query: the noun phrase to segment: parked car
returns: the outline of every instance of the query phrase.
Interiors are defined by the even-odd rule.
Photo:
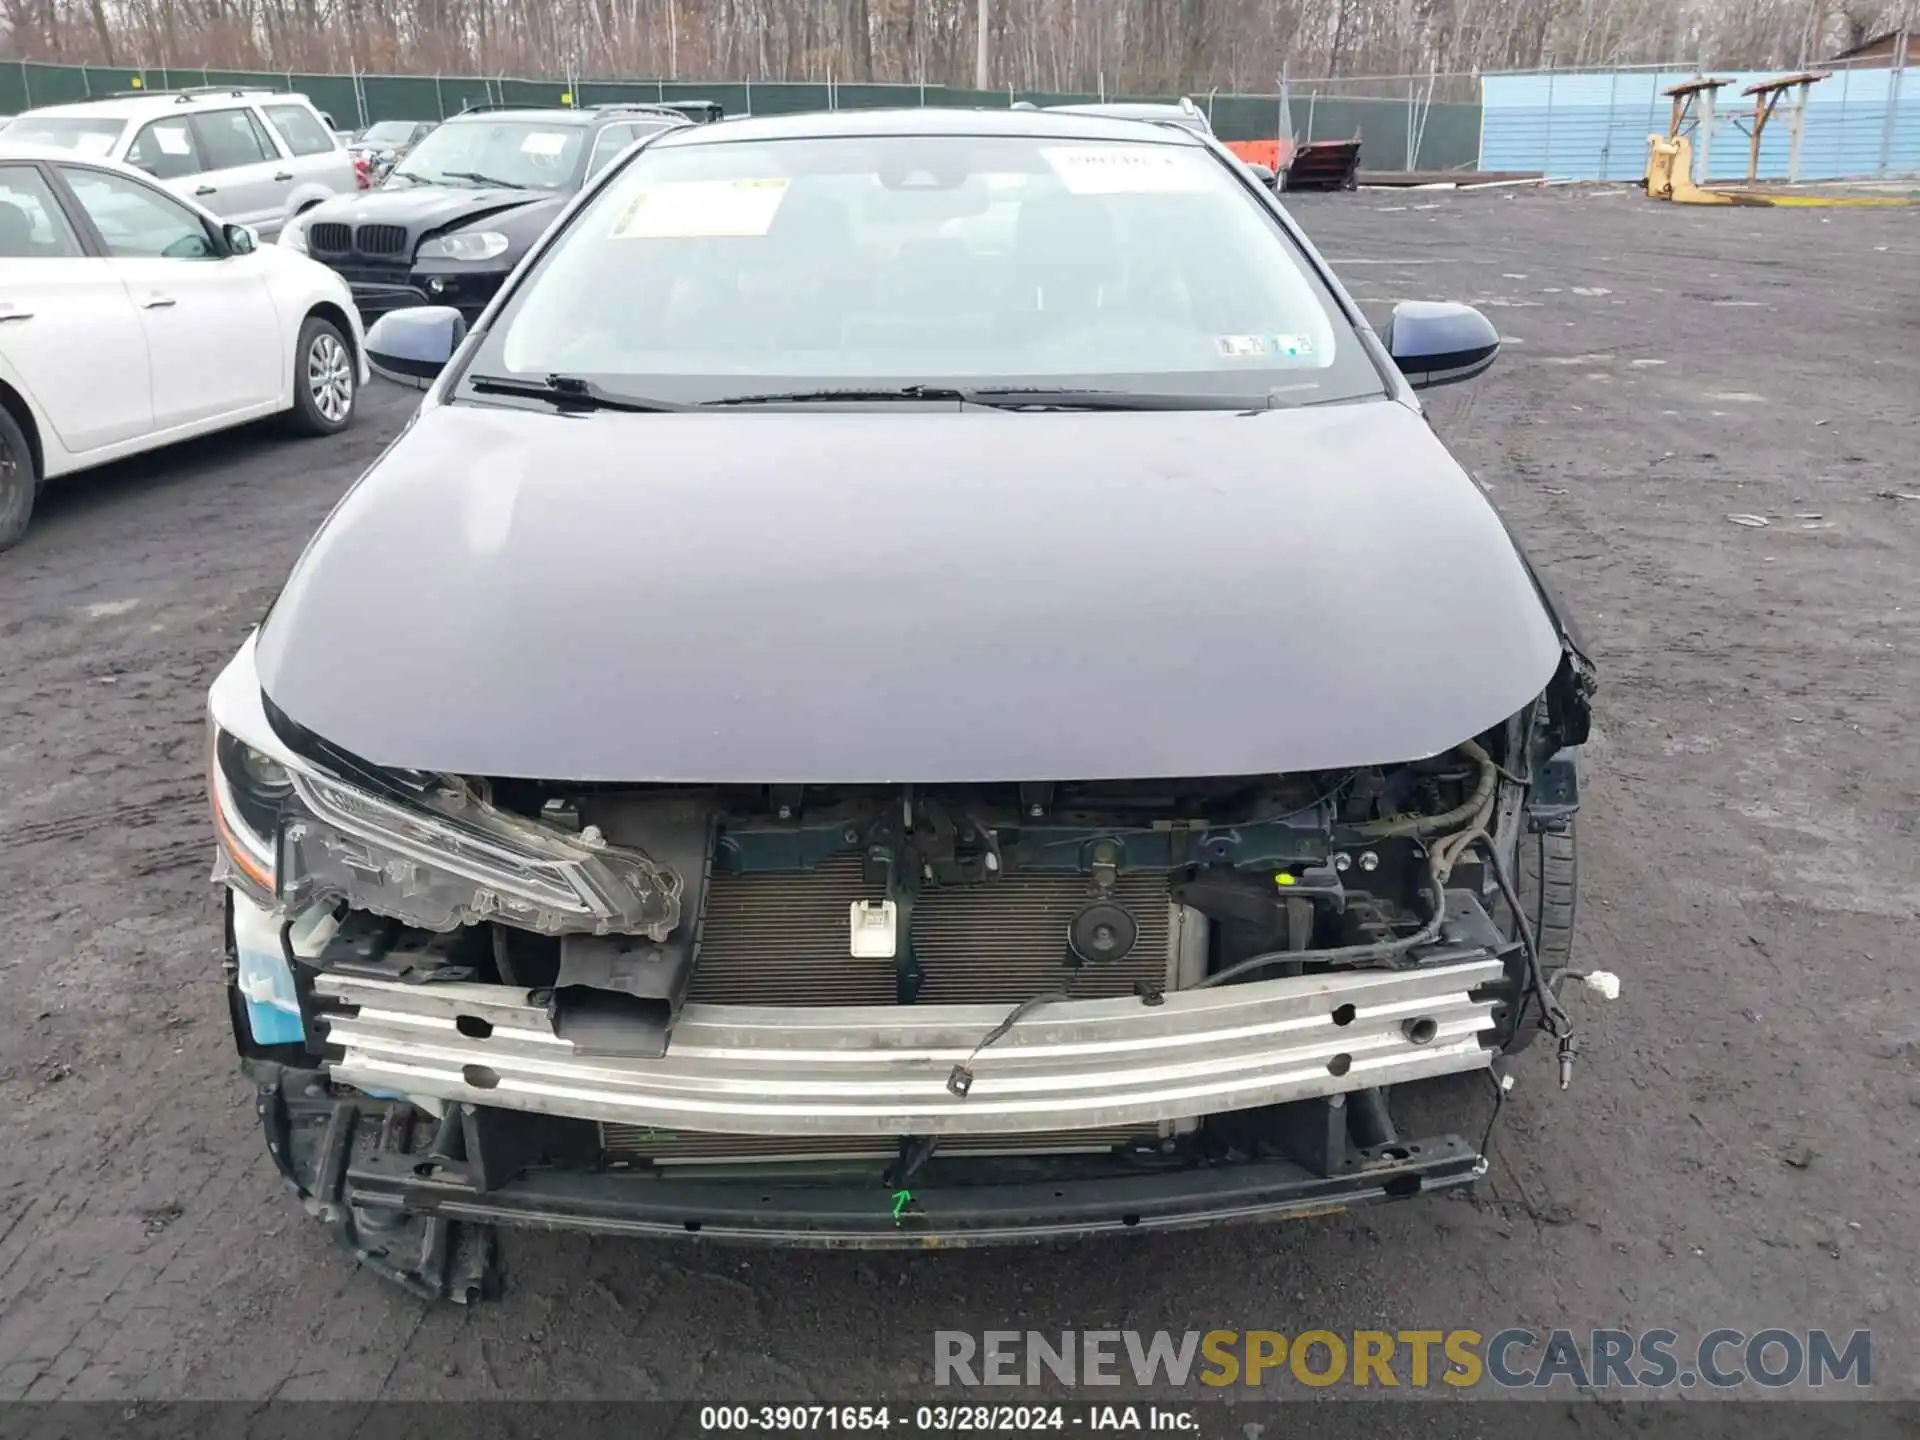
[[[1176,125],[1206,136],[1213,136],[1212,124],[1204,111],[1189,97],[1184,97],[1178,102],[1089,102],[1045,107],[1055,113],[1089,115]]]
[[[1178,126],[1212,139],[1214,135],[1210,119],[1190,97],[1184,97],[1177,103],[1149,102],[1094,102],[1047,107],[1057,113],[1092,115]],[[1260,182],[1270,188],[1278,188],[1277,173],[1268,165],[1241,160]]]
[[[798,115],[666,130],[637,145],[542,238],[477,327],[445,305],[390,312],[368,334],[375,370],[428,387],[416,418],[335,509],[210,695],[212,796],[228,910],[228,1000],[274,1165],[351,1254],[420,1295],[484,1295],[495,1224],[789,1244],[928,1247],[1303,1215],[1470,1183],[1493,1089],[1432,1082],[1479,1075],[1545,1027],[1571,1066],[1563,922],[1572,914],[1571,825],[1594,676],[1566,618],[1480,488],[1430,428],[1416,391],[1480,374],[1499,348],[1494,327],[1465,305],[1406,302],[1378,337],[1293,221],[1227,157],[1186,130],[1076,115],[923,109]]]
[[[681,114],[696,123],[707,124],[717,122],[725,117],[724,107],[719,102],[707,99],[660,101],[656,107]]]
[[[320,205],[287,229],[280,242],[329,265],[348,280],[364,317],[372,318],[393,309],[430,302],[452,305],[470,320],[479,315],[513,267],[578,191],[638,138],[692,123],[677,111],[658,106],[614,105],[582,110],[484,106],[467,110],[437,126],[372,188]]]
[[[388,120],[373,124],[353,139],[349,147],[357,162],[363,160],[370,179],[377,182],[402,158],[434,129],[438,122],[430,121]]]
[[[6,142],[56,147],[80,156],[127,162],[224,220],[248,226],[269,240],[295,215],[329,197],[355,189],[352,161],[331,134],[327,120],[304,96],[270,91],[210,87],[170,92],[141,92],[107,99],[32,109],[11,120],[0,134]]]
[[[16,542],[28,527],[37,488],[51,479],[203,433],[283,412],[300,431],[325,435],[348,427],[367,371],[361,324],[344,283],[324,268],[281,248],[260,245],[252,231],[172,194],[132,167],[0,138],[0,549]]]

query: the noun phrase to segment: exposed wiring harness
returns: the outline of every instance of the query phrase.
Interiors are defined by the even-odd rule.
[[[1471,819],[1477,824],[1485,824],[1480,812],[1491,805],[1502,770],[1476,741],[1468,740],[1456,747],[1478,765],[1478,774],[1474,789],[1466,801],[1453,809],[1437,815],[1405,815],[1367,822],[1355,827],[1357,833],[1372,838],[1427,834],[1449,829]]]
[[[974,1079],[972,1065],[983,1051],[1004,1037],[1025,1016],[1043,1004],[1070,1001],[1072,997],[1072,982],[1077,971],[1069,969],[1066,979],[1058,989],[1033,995],[1017,1004],[995,1027],[984,1035],[965,1059],[951,1070],[946,1083],[947,1090],[957,1098],[966,1098]]]
[[[1422,837],[1467,822],[1451,833],[1424,840],[1433,912],[1417,932],[1393,940],[1310,951],[1296,950],[1269,951],[1245,958],[1197,982],[1192,989],[1215,987],[1272,966],[1309,959],[1315,962],[1353,966],[1390,961],[1439,938],[1446,916],[1445,886],[1461,856],[1477,843],[1493,851],[1487,828],[1495,814],[1497,785],[1504,772],[1478,743],[1469,740],[1457,747],[1477,764],[1479,772],[1469,800],[1440,815],[1398,817],[1357,827],[1360,833],[1371,837],[1404,835]],[[947,1076],[946,1089],[957,1098],[965,1098],[974,1082],[973,1064],[981,1053],[1007,1035],[1020,1020],[1042,1005],[1071,1000],[1072,971],[1061,988],[1031,996],[1016,1005]],[[1539,969],[1530,938],[1526,942],[1529,970],[1537,988]],[[1564,1058],[1570,1051],[1570,1031],[1562,1040]],[[1563,1058],[1563,1074],[1571,1062]],[[1503,894],[1510,888],[1502,878]]]
[[[1573,1025],[1542,969],[1533,928],[1501,857],[1489,838],[1482,834],[1478,842],[1504,900],[1515,918],[1515,928],[1522,944],[1527,972],[1527,983],[1521,1002],[1517,1005],[1514,1026],[1516,1032],[1526,1019],[1526,999],[1529,995],[1540,1008],[1542,1026],[1555,1038],[1558,1048],[1560,1083],[1563,1090],[1570,1087],[1575,1053]]]
[[[1432,914],[1417,932],[1394,940],[1311,951],[1269,951],[1245,958],[1197,982],[1194,989],[1221,985],[1270,966],[1309,959],[1317,963],[1360,965],[1395,959],[1438,939],[1446,916],[1445,887],[1459,858],[1478,841],[1490,844],[1487,827],[1494,817],[1499,770],[1483,748],[1470,741],[1458,747],[1479,763],[1480,774],[1469,803],[1433,817],[1402,817],[1389,821],[1371,822],[1371,826],[1389,825],[1397,827],[1388,832],[1363,825],[1362,834],[1410,834],[1437,829],[1466,820],[1465,827],[1426,843],[1430,892],[1434,905]]]

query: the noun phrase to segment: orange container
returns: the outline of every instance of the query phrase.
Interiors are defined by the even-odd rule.
[[[1229,150],[1246,163],[1265,165],[1277,174],[1285,170],[1292,157],[1293,143],[1286,139],[1242,140],[1224,142]]]

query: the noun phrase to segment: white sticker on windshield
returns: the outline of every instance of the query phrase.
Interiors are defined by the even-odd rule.
[[[1216,337],[1216,348],[1223,358],[1233,359],[1311,359],[1314,353],[1314,347],[1311,337],[1305,335],[1277,334],[1273,335],[1225,335]]]
[[[74,137],[74,150],[80,155],[92,157],[105,156],[111,152],[116,136],[111,133],[83,132]]]
[[[767,234],[790,184],[785,178],[663,183],[637,193],[616,218],[610,234],[614,239],[757,237]]]
[[[186,130],[160,127],[155,129],[154,134],[159,147],[164,153],[177,156],[185,156],[191,154],[191,145]]]
[[[1091,147],[1049,147],[1042,150],[1045,159],[1070,193],[1085,195],[1132,193],[1202,192],[1207,188],[1205,172],[1187,163],[1184,154],[1170,147],[1135,145]]]
[[[523,140],[520,147],[523,152],[531,155],[554,156],[561,154],[565,149],[568,136],[566,132],[534,132],[527,135]]]

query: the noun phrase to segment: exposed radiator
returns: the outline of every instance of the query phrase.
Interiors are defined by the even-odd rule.
[[[882,899],[863,881],[859,854],[849,851],[806,873],[715,877],[710,887],[701,952],[688,997],[691,1001],[730,1004],[894,1004],[896,979],[894,962],[849,957],[849,907],[854,901]],[[923,978],[922,1003],[1016,1002],[1062,983],[1068,921],[1094,896],[1086,877],[1014,874],[971,887],[931,890],[917,898],[911,931]],[[1121,875],[1113,894],[1140,922],[1139,942],[1118,964],[1083,968],[1075,978],[1074,994],[1081,999],[1128,995],[1140,981],[1175,989],[1177,979],[1173,916],[1164,875]],[[1182,933],[1204,926],[1195,914]]]
[[[805,873],[714,877],[708,892],[702,947],[688,997],[693,1002],[742,1005],[895,1004],[897,974],[892,960],[853,959],[849,954],[849,907],[854,901],[880,899],[864,881],[859,853],[848,851]],[[1013,874],[970,887],[927,891],[914,904],[911,933],[922,976],[922,1003],[1016,1003],[1037,993],[1057,989],[1066,978],[1067,924],[1094,895],[1087,877]],[[1139,940],[1124,961],[1081,968],[1073,978],[1073,996],[1087,999],[1130,995],[1142,981],[1156,988],[1181,989],[1205,972],[1206,922],[1198,913],[1171,905],[1165,875],[1135,874],[1119,876],[1112,894],[1139,922]],[[743,1137],[605,1125],[602,1142],[610,1156],[668,1163],[717,1163],[793,1159],[891,1159],[892,1147],[830,1138]],[[1178,1124],[952,1140],[941,1145],[944,1152],[1039,1153],[1102,1151],[1187,1128]]]

